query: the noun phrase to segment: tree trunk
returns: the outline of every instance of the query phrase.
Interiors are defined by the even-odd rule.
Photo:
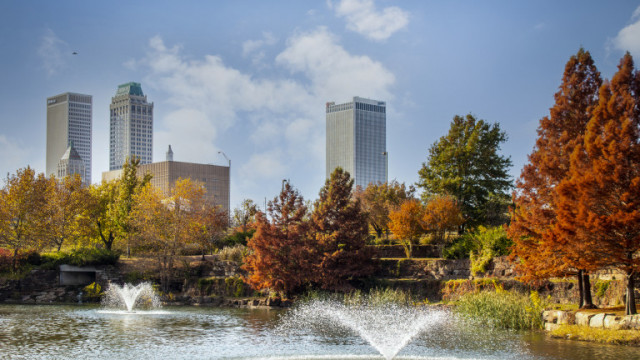
[[[578,270],[577,277],[578,277],[579,297],[579,308],[582,308],[584,305],[584,281],[583,272],[582,270]]]
[[[625,311],[625,315],[634,315],[638,313],[636,309],[634,287],[635,289],[634,282],[635,274],[636,273],[632,272],[627,275],[626,292]]]
[[[13,267],[13,272],[16,273],[18,269],[18,250],[16,247],[14,250],[13,260],[12,269]]]
[[[593,309],[597,308],[593,303],[591,291],[590,280],[589,274],[587,271],[583,271],[583,279],[584,289],[583,287],[584,294],[584,301],[583,308],[588,309]]]
[[[383,232],[382,228],[376,227],[374,225],[374,229],[376,233],[377,239],[381,239],[382,238],[382,234]]]

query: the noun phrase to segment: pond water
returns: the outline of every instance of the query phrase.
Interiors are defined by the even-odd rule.
[[[309,329],[281,326],[287,311],[254,309],[184,308],[170,307],[158,310],[129,313],[122,311],[111,311],[91,306],[38,306],[0,305],[0,359],[274,359],[363,359],[384,359],[373,347],[359,336],[343,329],[329,329],[319,332]],[[398,353],[395,359],[414,359],[418,360],[437,359],[447,360],[462,359],[516,359],[520,360],[567,359],[640,359],[640,349],[622,346],[607,346],[564,340],[555,340],[537,332],[520,333],[465,326],[438,326],[419,335]]]

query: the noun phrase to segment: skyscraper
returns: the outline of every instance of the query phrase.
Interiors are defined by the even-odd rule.
[[[140,83],[130,82],[119,86],[110,106],[110,170],[116,170],[121,168],[128,157],[137,156],[140,160],[140,164],[148,164],[152,162],[153,128],[153,103],[147,103],[147,96],[143,94]]]
[[[351,102],[336,105],[333,101],[326,104],[326,173],[327,179],[336,167],[341,167],[352,175],[355,186],[365,187],[370,183],[387,182],[386,122],[386,106],[385,102],[362,98],[355,96]]]
[[[67,92],[62,94],[47,98],[46,174],[58,176],[58,166],[61,159],[71,144],[84,162],[84,173],[83,180],[85,184],[91,184],[92,138],[92,95],[87,95]]]

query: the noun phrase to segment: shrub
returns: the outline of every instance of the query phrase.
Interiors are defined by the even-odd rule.
[[[39,265],[41,260],[40,259],[40,255],[36,251],[30,250],[32,251],[19,252],[16,259],[18,267],[18,272],[21,272],[21,270],[28,270],[26,269],[21,269],[27,265]],[[9,273],[14,271],[13,266],[14,256],[14,252],[8,249],[0,248],[0,273]]]
[[[228,296],[238,297],[245,296],[247,289],[243,280],[241,277],[226,277],[225,280],[225,289]]]
[[[85,286],[83,290],[86,296],[90,298],[99,298],[102,294],[102,289],[101,287],[98,283],[94,282],[90,284],[86,286]]]
[[[501,286],[496,286],[494,291],[484,291],[476,293],[472,293],[462,296],[456,304],[455,311],[464,317],[470,319],[483,325],[488,325],[492,327],[518,330],[529,329],[539,329],[544,326],[541,314],[544,309],[546,304],[535,291],[531,292],[529,296],[514,292],[510,292],[503,290]]]
[[[345,294],[342,301],[346,305],[359,305],[363,304],[374,305],[392,304],[407,305],[412,305],[415,299],[410,292],[407,292],[400,289],[382,288],[373,288],[367,293],[363,293],[362,291],[358,290]]]
[[[249,251],[247,247],[243,245],[238,244],[232,247],[226,247],[218,252],[218,258],[222,260],[233,261],[241,265],[244,261],[244,258],[248,255]]]
[[[466,233],[456,239],[443,249],[443,258],[448,259],[464,259],[469,258],[471,252],[477,250],[478,244],[470,233]]]
[[[475,274],[479,272],[484,272],[488,263],[496,256],[508,255],[511,247],[513,243],[507,236],[506,232],[503,227],[499,226],[486,228],[480,225],[476,231],[467,233],[455,240],[443,250],[443,257],[447,259],[456,259],[471,258],[472,273]]]
[[[41,254],[41,258],[42,268],[48,269],[52,269],[60,265],[65,264],[77,266],[98,265],[115,265],[119,259],[120,255],[119,253],[105,249],[89,248],[82,248],[80,249],[75,249],[69,252],[63,252],[47,253]]]
[[[232,247],[236,245],[241,245],[246,246],[248,239],[252,238],[256,230],[254,229],[248,229],[246,232],[236,231],[220,240],[218,245],[221,247]]]

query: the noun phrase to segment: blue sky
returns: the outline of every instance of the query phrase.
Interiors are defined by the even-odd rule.
[[[218,151],[222,151],[232,160],[232,208],[245,198],[251,198],[259,204],[276,196],[285,177],[309,199],[315,199],[325,180],[325,102],[348,102],[354,95],[387,101],[387,146],[389,154],[389,178],[413,184],[430,145],[447,132],[452,116],[470,114],[490,122],[498,122],[509,138],[501,152],[513,159],[512,176],[517,177],[534,145],[538,120],[549,113],[567,60],[582,46],[592,54],[603,77],[610,78],[625,50],[640,59],[640,9],[638,1],[398,1],[370,0],[292,1],[246,1],[3,1],[0,6],[0,172],[3,176],[27,165],[45,171],[46,97],[69,91],[93,95],[93,178],[95,183],[108,168],[109,104],[119,84],[139,81],[149,100],[155,103],[154,132],[154,160],[163,161],[167,147],[171,143],[176,161],[227,164]]]

